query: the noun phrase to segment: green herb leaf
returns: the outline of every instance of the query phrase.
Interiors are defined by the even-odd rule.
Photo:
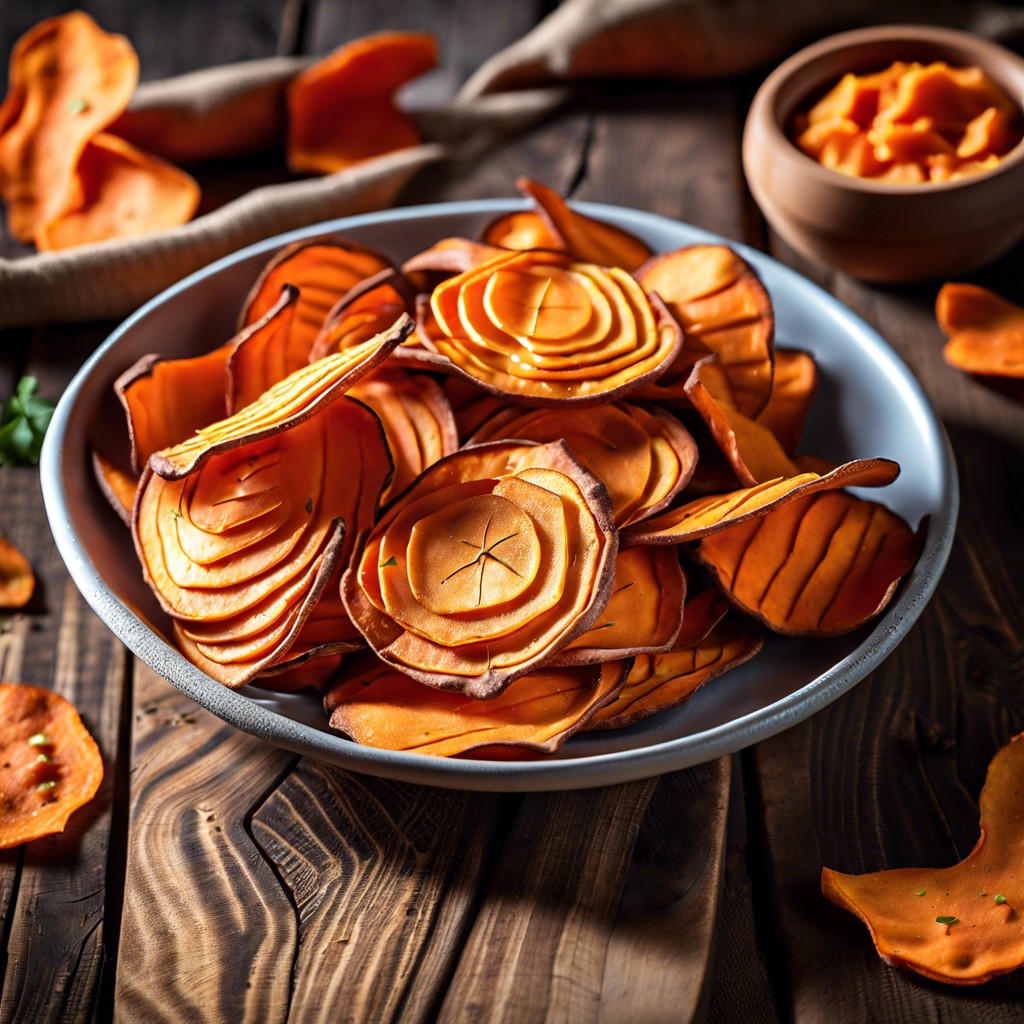
[[[940,915],[935,919],[937,924],[938,923],[949,926],[959,923],[959,919],[957,917],[949,915]]]
[[[995,903],[998,905],[1003,905],[1007,903],[1006,897],[1002,894],[997,894],[994,898]]]
[[[48,744],[48,739],[44,733],[40,732],[33,735],[27,741],[30,746],[42,746]]]
[[[922,890],[915,892],[914,895],[918,897],[922,897],[926,895],[926,890],[922,889]]]
[[[66,106],[67,112],[72,115],[79,115],[86,112],[90,109],[90,103],[83,97],[77,96],[69,99]]]
[[[56,785],[56,781],[52,780],[48,780],[37,785],[36,790],[38,792],[42,792],[54,788]]]
[[[397,562],[395,556],[390,556],[386,561],[380,562],[378,567],[381,568],[396,566]]]
[[[37,380],[32,377],[24,377],[18,383],[15,394],[0,406],[0,464],[38,464],[43,439],[54,410],[53,404],[35,395]]]
[[[987,892],[985,891],[981,891],[978,893],[979,897],[983,897],[987,896]]]

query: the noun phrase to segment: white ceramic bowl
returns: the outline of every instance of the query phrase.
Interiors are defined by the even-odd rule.
[[[759,657],[703,687],[689,704],[623,730],[574,736],[555,759],[503,763],[439,758],[361,747],[330,731],[317,698],[226,689],[193,666],[146,624],[164,619],[142,578],[128,532],[109,509],[91,477],[88,440],[124,444],[125,423],[110,388],[117,375],[148,351],[170,356],[197,354],[231,337],[240,304],[268,256],[289,241],[335,230],[401,260],[443,237],[460,234],[472,237],[494,216],[526,206],[521,201],[481,201],[387,211],[314,226],[254,245],[193,275],[153,299],[119,326],[79,372],[60,402],[47,435],[41,465],[44,501],[56,543],[76,584],[102,619],[137,656],[188,696],[234,726],[282,746],[344,768],[392,778],[455,788],[510,791],[580,788],[637,779],[696,764],[736,750],[789,727],[834,700],[879,664],[895,647],[922,610],[937,583],[952,543],[958,502],[956,472],[944,433],[915,379],[878,334],[822,290],[761,253],[735,246],[759,271],[775,303],[778,344],[810,349],[818,359],[824,378],[807,433],[816,454],[837,460],[876,455],[898,459],[904,470],[897,482],[876,495],[915,525],[930,516],[923,555],[883,617],[854,633],[824,642],[771,637]],[[582,203],[579,209],[628,229],[659,251],[719,238],[701,230],[646,213]]]

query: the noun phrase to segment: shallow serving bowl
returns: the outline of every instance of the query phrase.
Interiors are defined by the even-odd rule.
[[[881,70],[897,60],[929,62],[941,59],[954,66],[978,66],[1024,110],[1024,60],[1004,48],[966,33],[926,26],[894,25],[846,32],[826,38],[796,53],[772,72],[759,89],[748,112],[743,139],[743,166],[751,192],[771,226],[800,253],[868,280],[888,282],[923,280],[960,274],[983,265],[1006,252],[1024,236],[1024,142],[1020,143],[990,171],[947,183],[893,184],[843,174],[825,167],[797,148],[785,131],[794,112],[848,73]]]
[[[108,449],[124,442],[125,424],[110,387],[117,376],[146,352],[186,356],[213,348],[232,335],[240,304],[268,256],[288,242],[334,230],[401,261],[440,238],[459,234],[474,237],[492,217],[526,205],[518,201],[480,201],[396,210],[321,224],[259,243],[198,272],[151,301],[119,326],[80,371],[62,398],[46,438],[41,467],[45,505],[56,543],[78,588],[115,634],[141,659],[188,696],[235,726],[285,747],[352,770],[439,786],[513,791],[587,787],[622,782],[692,765],[732,752],[793,725],[837,698],[879,664],[897,645],[925,605],[937,583],[952,543],[958,503],[956,472],[944,433],[915,379],[878,334],[822,290],[759,252],[735,246],[759,271],[775,303],[778,344],[812,350],[824,377],[807,432],[815,454],[836,460],[877,455],[897,459],[904,468],[897,482],[875,495],[915,525],[929,517],[923,554],[883,617],[854,633],[822,642],[771,637],[759,657],[703,687],[688,705],[621,730],[573,737],[556,758],[540,761],[502,762],[444,759],[360,747],[329,730],[317,697],[274,694],[252,688],[229,691],[190,664],[149,625],[165,621],[143,581],[128,532],[106,504],[90,473],[88,445],[92,438]],[[579,209],[632,231],[658,251],[719,239],[699,229],[646,213],[582,203]]]

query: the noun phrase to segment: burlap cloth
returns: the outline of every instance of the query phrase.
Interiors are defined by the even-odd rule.
[[[531,32],[486,62],[446,106],[417,114],[426,142],[326,177],[292,181],[258,188],[180,227],[130,242],[112,242],[0,261],[0,326],[123,316],[176,280],[222,256],[265,237],[319,221],[390,206],[417,170],[440,160],[463,158],[529,126],[571,95],[571,82],[585,78],[620,76],[690,79],[726,76],[769,65],[793,47],[836,29],[871,23],[928,20],[999,39],[1024,33],[1024,12],[1019,5],[952,0],[796,0],[567,0]],[[289,80],[313,58],[273,58],[220,67],[140,86],[131,107],[114,130],[150,151],[182,163],[242,155],[279,144],[284,134],[284,91]]]

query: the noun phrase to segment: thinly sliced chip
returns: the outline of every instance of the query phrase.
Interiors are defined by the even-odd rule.
[[[578,460],[605,483],[612,501],[616,525],[621,527],[648,517],[665,508],[690,480],[697,462],[697,446],[691,435],[675,417],[662,410],[621,402],[577,408],[526,409],[504,408],[481,425],[467,443],[474,444],[501,439],[519,439],[546,443],[563,439]]]
[[[914,566],[924,535],[915,535],[906,522],[883,506],[838,490],[820,491],[775,508],[760,517],[706,537],[695,550],[696,557],[709,570],[730,600],[776,632],[805,636],[830,636],[850,631],[881,612],[888,603],[900,580]]]
[[[904,967],[944,984],[975,985],[1024,966],[1024,936],[1019,919],[1024,903],[1024,817],[1021,813],[1020,795],[1024,787],[1024,733],[1004,745],[992,759],[980,797],[980,838],[971,853],[957,865],[945,868],[899,868],[852,876],[827,868],[822,869],[821,885],[824,895],[838,906],[856,915],[865,923],[878,952],[888,963]]]
[[[591,626],[608,601],[614,576],[617,535],[611,521],[611,508],[605,487],[573,458],[563,444],[539,445],[496,442],[462,450],[429,468],[394,504],[368,537],[360,557],[343,579],[342,591],[348,613],[380,657],[420,682],[486,699],[498,693],[512,681],[552,659],[562,647]]]
[[[748,417],[755,417],[767,402],[772,388],[774,329],[774,317],[769,296],[753,268],[730,248],[719,245],[695,245],[657,256],[637,271],[636,276],[647,292],[658,294],[680,324],[688,340],[681,367],[669,369],[665,379],[684,381],[694,360],[692,340],[720,357],[732,387],[737,408]]]
[[[819,491],[831,490],[847,486],[885,486],[899,475],[899,465],[890,459],[875,458],[858,460],[846,463],[823,475],[810,472],[767,482],[725,494],[712,495],[692,501],[623,531],[622,542],[624,546],[654,543],[679,543],[693,541],[765,514],[772,509]]]
[[[376,253],[336,236],[330,236],[290,244],[275,254],[265,267],[244,303],[239,322],[239,330],[262,319],[278,302],[285,284],[293,286],[299,291],[295,318],[278,358],[281,369],[280,378],[297,370],[310,361],[310,352],[332,308],[354,287],[367,278],[390,269],[389,261]]]
[[[30,563],[20,549],[9,539],[0,536],[0,608],[5,610],[22,608],[30,601],[35,588],[35,576]]]
[[[942,353],[948,363],[962,370],[977,374],[1024,378],[1024,310],[987,289],[971,284],[949,283],[940,289],[936,302],[936,314],[939,326],[949,339]]]
[[[118,465],[93,446],[90,453],[94,477],[101,491],[113,510],[126,525],[130,526],[133,507],[139,479],[137,475]]]
[[[612,225],[596,220],[570,208],[563,198],[552,189],[532,179],[521,177],[515,182],[519,191],[537,203],[540,215],[549,229],[549,234],[561,240],[560,248],[564,248],[579,261],[624,269],[629,272],[636,270],[652,257],[652,251],[644,242],[627,232]]]
[[[434,756],[489,756],[485,748],[499,746],[546,753],[555,753],[570,735],[584,726],[598,707],[613,696],[625,678],[622,662],[590,667],[541,669],[515,680],[500,694],[488,700],[477,700],[461,694],[442,692],[426,687],[379,660],[369,660],[326,694],[325,705],[332,726],[361,744]]]
[[[261,439],[270,438],[310,417],[379,365],[411,332],[414,322],[406,315],[389,331],[363,344],[336,354],[304,367],[273,386],[254,402],[225,419],[198,430],[193,437],[152,454],[149,461],[154,472],[168,480],[177,480],[188,475],[209,458]]]
[[[521,251],[535,249],[565,250],[565,243],[561,236],[553,229],[543,215],[536,210],[512,211],[499,217],[486,227],[481,236],[484,243],[491,246]]]
[[[673,646],[682,623],[686,581],[675,549],[665,546],[647,546],[618,551],[612,592],[607,605],[594,626],[571,642],[553,662],[559,665],[587,664],[667,651]]]
[[[40,687],[5,682],[0,684],[0,798],[0,848],[8,848],[51,834],[62,832],[71,814],[95,796],[103,777],[103,764],[101,754],[74,707],[58,694]]]
[[[291,339],[294,335],[299,303],[301,299],[298,288],[285,283],[277,301],[257,320],[241,329],[232,342],[225,375],[226,385],[226,413],[230,416],[254,402],[275,384],[307,364],[308,360],[304,359],[292,367],[294,353],[289,351]],[[195,429],[201,429],[214,420],[210,419]]]
[[[705,609],[705,620],[694,631],[702,634],[698,640],[683,648],[678,640],[673,651],[663,654],[638,656],[620,693],[597,712],[589,725],[589,729],[608,729],[624,727],[651,715],[685,703],[705,683],[753,657],[763,646],[763,631],[754,623],[734,613],[707,628],[703,628],[710,617],[710,609]],[[684,615],[684,624],[690,612],[688,605]]]
[[[460,237],[452,237],[441,240],[407,260],[402,266],[403,273],[408,274],[446,275],[463,273],[476,267],[500,254],[501,245],[474,241]]]
[[[200,202],[200,187],[193,177],[175,166],[140,150],[117,136],[99,132],[86,145],[76,166],[76,193],[80,198],[74,208],[39,226],[33,240],[40,251],[56,250],[113,239],[127,240],[186,224],[194,215]]]
[[[417,330],[425,345],[449,361],[454,372],[465,375],[485,389],[531,405],[557,405],[569,402],[596,404],[626,394],[664,371],[678,352],[682,339],[677,325],[622,269],[575,262],[565,253],[532,251],[505,253],[471,271],[446,280],[433,291],[430,300],[432,322],[422,317]]]
[[[138,79],[138,59],[129,41],[123,36],[106,33],[84,12],[76,11],[40,22],[15,44],[10,61],[10,87],[0,112],[0,191],[7,206],[8,229],[19,241],[32,242],[41,228],[78,206],[82,198],[75,171],[86,145],[128,106]]]
[[[774,435],[768,428],[744,415],[731,402],[731,391],[728,398],[715,398],[714,377],[722,371],[718,356],[710,356],[695,365],[684,388],[688,398],[704,420],[716,443],[735,473],[740,484],[749,487],[770,480],[796,475],[798,471]]]
[[[418,144],[422,138],[414,122],[395,105],[393,95],[400,86],[432,69],[438,61],[434,36],[423,33],[382,32],[348,43],[294,78],[288,90],[288,164],[295,171],[331,174],[373,157]]]
[[[774,371],[771,395],[767,404],[757,416],[757,422],[768,428],[779,442],[786,453],[792,456],[798,448],[817,387],[818,379],[817,367],[812,354],[798,350],[776,348],[774,352]]]
[[[369,406],[380,417],[395,466],[393,478],[381,498],[382,504],[404,491],[426,468],[459,449],[457,429],[451,407],[439,385],[428,375],[385,366],[353,386],[348,394]]]

